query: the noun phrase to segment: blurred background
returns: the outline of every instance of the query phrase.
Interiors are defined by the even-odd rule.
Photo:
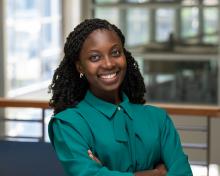
[[[126,38],[126,48],[131,51],[133,55],[138,62],[145,81],[147,92],[145,96],[148,103],[155,104],[168,109],[179,131],[184,148],[189,157],[195,176],[202,176],[208,175],[219,176],[220,154],[220,117],[220,71],[220,0],[80,0],[0,0],[0,98],[0,137],[2,141],[17,141],[16,146],[22,142],[35,143],[48,143],[47,125],[53,111],[46,106],[50,96],[48,89],[54,71],[62,58],[65,39],[78,23],[87,18],[100,18],[105,19],[117,25],[123,32]],[[10,154],[9,152],[0,162],[0,164],[5,163]],[[7,176],[6,172],[1,174],[1,169],[6,169],[0,167],[1,176]],[[7,152],[8,143],[2,150]],[[1,155],[1,142],[0,144],[0,159]]]

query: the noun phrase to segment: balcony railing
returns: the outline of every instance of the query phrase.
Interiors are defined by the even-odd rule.
[[[206,119],[206,125],[204,126],[194,126],[186,125],[182,126],[177,126],[178,131],[197,131],[206,133],[206,142],[201,144],[202,143],[182,143],[183,147],[186,148],[199,149],[206,150],[206,161],[203,162],[199,161],[191,161],[191,164],[207,166],[207,176],[209,172],[210,158],[210,147],[211,131],[210,126],[211,118],[220,118],[220,107],[218,106],[193,105],[169,104],[157,103],[153,103],[155,104],[151,104],[162,108],[166,110],[170,115],[181,115],[180,119],[181,118],[190,118],[190,116],[199,117],[197,118],[205,117]],[[38,141],[45,142],[45,110],[50,109],[49,105],[47,101],[26,100],[8,99],[0,98],[0,108],[7,108],[11,107],[18,108],[34,108],[41,109],[41,119],[39,120],[31,120],[4,118],[0,118],[0,123],[1,121],[6,122],[6,121],[21,122],[37,122],[41,124],[41,129],[42,135],[41,137],[19,136],[11,136],[5,135],[0,137],[5,139],[10,138],[34,138],[38,140]]]

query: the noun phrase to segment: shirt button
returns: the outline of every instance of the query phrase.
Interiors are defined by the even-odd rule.
[[[119,106],[118,108],[119,112],[121,109]]]

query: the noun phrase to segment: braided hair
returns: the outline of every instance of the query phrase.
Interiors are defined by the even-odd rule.
[[[127,65],[127,69],[125,77],[121,86],[121,90],[126,93],[131,103],[142,104],[146,101],[144,99],[145,87],[144,82],[137,63],[132,56],[130,52],[126,50],[124,46],[125,42],[125,38],[120,29],[114,25],[105,20],[99,19],[87,19],[81,23],[77,26],[74,29],[69,35],[66,40],[64,47],[64,55],[63,59],[58,67],[55,71],[53,77],[52,82],[49,87],[49,92],[52,92],[52,97],[49,102],[50,106],[54,109],[55,114],[67,108],[73,107],[77,105],[84,97],[89,87],[89,83],[85,77],[80,78],[79,72],[77,70],[75,65],[79,58],[79,54],[83,44],[86,39],[90,33],[97,29],[104,29],[108,30],[113,31],[117,34],[121,41],[126,59]]]

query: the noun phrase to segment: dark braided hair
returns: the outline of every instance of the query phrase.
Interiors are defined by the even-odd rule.
[[[121,90],[125,92],[129,99],[132,103],[141,104],[145,102],[144,98],[145,88],[144,82],[142,77],[137,63],[132,56],[131,53],[124,48],[125,38],[120,29],[119,29],[114,25],[105,20],[99,19],[87,19],[74,28],[74,31],[71,32],[67,38],[64,47],[64,57],[60,64],[54,73],[51,85],[49,87],[49,92],[52,92],[52,97],[49,103],[52,108],[54,108],[54,112],[55,114],[69,107],[73,107],[81,101],[84,97],[89,86],[87,79],[86,79],[84,75],[81,79],[79,73],[76,68],[75,64],[79,59],[79,54],[83,44],[86,39],[90,33],[97,29],[104,29],[108,30],[113,31],[118,35],[122,43],[124,52],[126,58],[127,64],[127,69],[126,73],[125,78],[121,86]]]

